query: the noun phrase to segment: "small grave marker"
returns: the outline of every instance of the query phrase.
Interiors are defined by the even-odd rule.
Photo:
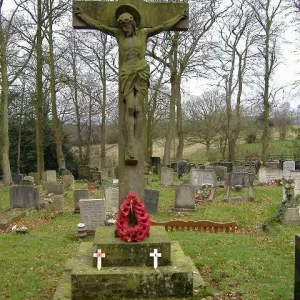
[[[161,253],[158,253],[158,250],[156,249],[155,248],[153,253],[150,253],[150,257],[153,257],[154,259],[154,269],[157,269],[158,265],[158,257],[161,257]]]
[[[100,270],[101,270],[102,266],[102,258],[105,258],[105,253],[103,253],[102,254],[101,249],[97,249],[99,250],[95,253],[93,253],[93,257],[96,257],[97,259],[97,269]]]

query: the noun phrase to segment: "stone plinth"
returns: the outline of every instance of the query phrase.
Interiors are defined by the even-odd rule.
[[[102,227],[98,227],[95,234],[94,242],[95,248],[99,249],[106,254],[105,258],[102,263],[103,267],[122,266],[153,266],[153,259],[148,254],[154,250],[152,249],[157,249],[163,255],[159,260],[159,265],[170,265],[171,261],[171,243],[168,238],[168,236],[164,229],[156,227],[152,227],[148,238],[141,242],[137,243],[126,243],[121,239],[115,237],[115,226],[104,226]],[[96,258],[94,261],[94,265],[96,268]]]
[[[172,264],[169,266],[159,266],[156,270],[152,267],[138,266],[124,267],[103,267],[100,271],[92,265],[91,255],[86,255],[87,253],[91,254],[93,249],[92,243],[82,243],[79,255],[80,257],[73,266],[71,278],[72,290],[72,300],[83,300],[118,299],[140,297],[144,298],[163,297],[191,297],[193,294],[193,269],[191,265],[191,260],[185,256],[177,242],[172,242]]]

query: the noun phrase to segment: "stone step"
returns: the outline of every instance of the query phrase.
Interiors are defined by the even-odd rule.
[[[156,248],[161,255],[159,261],[160,265],[171,265],[171,243],[166,232],[163,227],[151,227],[149,236],[141,242],[136,242],[128,243],[119,238],[115,238],[115,226],[99,226],[95,232],[93,253],[100,249],[102,253],[105,253],[105,258],[102,263],[102,267],[121,266],[153,266],[153,258],[148,255]],[[94,260],[94,266],[96,266],[96,257]]]
[[[171,248],[172,254],[172,263],[168,266],[160,266],[156,269],[149,266],[135,266],[103,267],[100,271],[92,265],[92,254],[91,250],[93,247],[92,243],[82,243],[79,254],[72,268],[71,278],[72,290],[72,299],[75,300],[83,299],[87,300],[114,299],[120,299],[128,297],[141,297],[145,298],[160,297],[189,297],[193,295],[193,284],[194,270],[191,264],[191,260],[185,256],[178,242],[172,242]],[[88,255],[81,255],[83,253],[90,254]]]

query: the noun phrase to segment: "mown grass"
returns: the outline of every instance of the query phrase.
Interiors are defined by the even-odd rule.
[[[175,194],[174,188],[161,185],[157,177],[153,174],[149,188],[159,189],[160,195],[158,213],[151,218],[161,221],[173,219],[194,220],[208,219],[221,222],[236,221],[238,228],[238,233],[173,232],[168,234],[171,240],[178,240],[185,253],[190,256],[207,283],[207,289],[192,299],[201,299],[206,295],[213,295],[214,299],[247,299],[251,300],[262,299],[292,299],[293,291],[294,263],[294,238],[298,231],[297,227],[283,226],[270,220],[279,207],[282,197],[282,187],[278,186],[261,187],[254,186],[255,200],[251,202],[231,204],[224,202],[225,189],[217,190],[213,201],[203,203],[197,206],[196,212],[192,214],[178,213],[169,213],[169,209],[173,207]],[[73,191],[67,191],[65,199],[66,211],[63,215],[53,215],[44,211],[34,212],[21,221],[33,227],[28,234],[6,233],[0,233],[0,268],[1,280],[0,299],[51,299],[64,268],[65,261],[76,255],[80,242],[77,238],[76,226],[79,222],[79,216],[73,214]],[[0,199],[8,199],[8,188],[0,187]],[[76,182],[76,188],[86,188],[86,183]],[[101,197],[99,192],[95,192],[92,197]],[[262,230],[263,223],[267,225],[266,230]],[[175,178],[175,183],[180,184],[179,180]]]

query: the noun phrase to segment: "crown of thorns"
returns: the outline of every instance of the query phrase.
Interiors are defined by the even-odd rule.
[[[116,17],[117,21],[121,23],[125,21],[130,20],[130,21],[134,20],[136,24],[136,26],[139,26],[141,18],[139,11],[132,5],[128,5],[122,5],[116,9]]]

